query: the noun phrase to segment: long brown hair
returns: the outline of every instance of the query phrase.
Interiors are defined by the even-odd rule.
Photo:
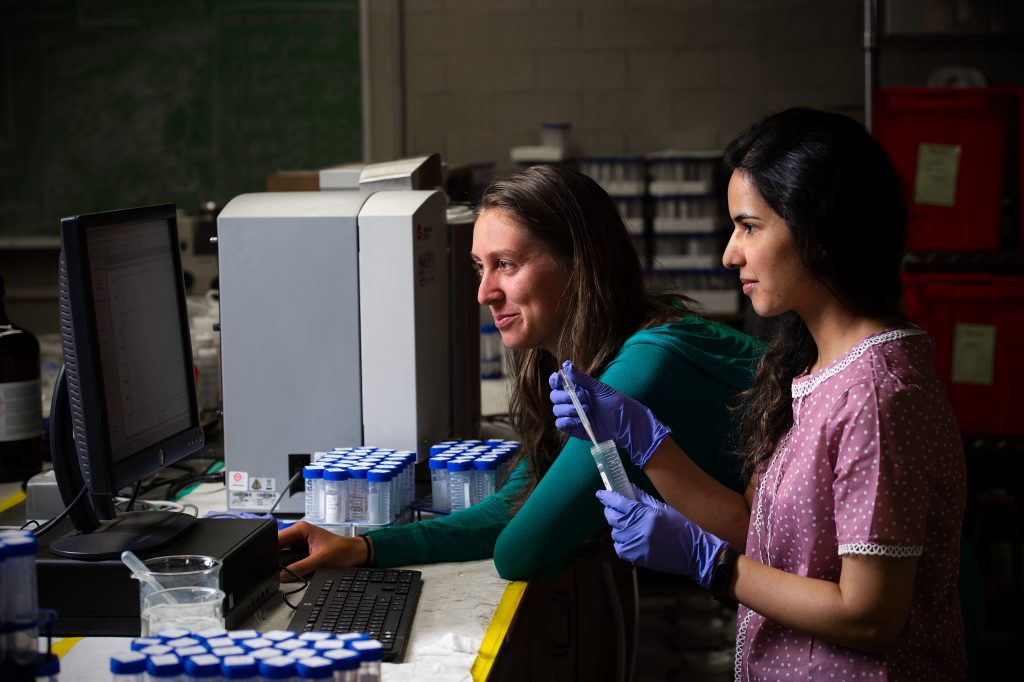
[[[908,217],[898,177],[883,149],[859,123],[843,115],[803,108],[793,108],[764,118],[734,140],[725,150],[724,159],[728,172],[740,171],[751,181],[764,201],[786,222],[799,249],[804,266],[853,313],[867,317],[905,319],[899,310],[902,288],[900,273]],[[777,443],[792,424],[791,381],[815,362],[818,349],[804,321],[793,311],[777,318],[771,341],[758,366],[750,389],[739,395],[739,452],[743,460],[743,474],[749,479],[771,455]]]
[[[564,166],[538,164],[491,184],[482,195],[480,210],[500,209],[537,239],[545,243],[568,274],[565,301],[566,317],[556,344],[556,356],[541,348],[507,351],[514,376],[509,417],[522,442],[522,456],[528,458],[530,481],[513,507],[518,509],[563,447],[567,437],[555,428],[549,400],[548,376],[567,358],[584,372],[597,375],[610,362],[626,340],[639,329],[659,324],[688,313],[685,296],[655,296],[645,291],[641,263],[630,236],[612,199],[592,178]]]

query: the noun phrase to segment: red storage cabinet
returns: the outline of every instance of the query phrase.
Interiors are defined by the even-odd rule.
[[[1020,394],[1024,379],[1024,275],[996,275],[984,273],[904,273],[905,312],[912,321],[933,335],[936,341],[936,364],[939,376],[947,390],[961,430],[965,434],[992,436],[1024,435],[1024,411],[1021,407]]]
[[[1016,103],[1017,123],[1016,134],[1018,143],[1017,162],[1017,167],[1018,177],[1020,184],[1018,197],[1019,215],[1020,239],[1019,248],[1024,250],[1024,86],[1016,89]]]
[[[999,233],[1007,136],[1013,93],[1009,88],[930,88],[893,87],[877,89],[873,116],[875,136],[891,158],[903,182],[911,218],[906,249],[913,251],[961,250],[994,250],[999,248]]]

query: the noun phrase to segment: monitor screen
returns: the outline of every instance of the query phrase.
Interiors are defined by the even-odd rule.
[[[191,426],[192,403],[188,382],[181,369],[185,364],[185,350],[181,343],[176,281],[182,277],[174,262],[167,221],[149,221],[132,224],[121,224],[87,230],[85,241],[89,267],[91,296],[104,394],[111,462],[115,464]]]
[[[165,517],[150,511],[132,515],[118,514],[112,499],[121,491],[202,447],[204,441],[199,416],[174,206],[164,205],[76,216],[61,220],[62,246],[59,285],[61,333],[65,364],[55,388],[51,420],[51,447],[58,484],[65,504],[72,505],[71,519],[79,532],[50,544],[51,553],[82,558],[118,555],[123,548],[142,549],[141,540],[148,544],[164,542],[192,522],[181,515]]]

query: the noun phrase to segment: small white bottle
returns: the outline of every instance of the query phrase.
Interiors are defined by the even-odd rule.
[[[432,506],[433,510],[446,512],[450,510],[449,487],[449,479],[447,469],[448,459],[436,456],[427,461],[431,476]]]
[[[471,505],[472,472],[473,466],[472,461],[465,459],[454,459],[449,461],[447,467],[449,478],[450,509],[453,513],[467,508]]]
[[[3,540],[5,557],[1,565],[3,570],[2,580],[4,599],[4,622],[17,628],[6,635],[7,656],[17,665],[25,666],[34,662],[38,654],[38,628],[35,624],[38,616],[38,597],[36,577],[36,559],[38,544],[34,534],[27,532],[7,533]]]
[[[111,656],[109,666],[111,682],[143,682],[145,677],[147,657],[136,652],[127,652]]]
[[[310,523],[322,523],[324,519],[324,493],[323,482],[324,468],[319,465],[308,465],[303,468],[303,477],[305,481],[305,518]]]
[[[324,475],[325,507],[325,515],[324,520],[325,524],[338,524],[344,521],[348,510],[348,484],[349,474],[344,468],[333,467],[325,470]]]

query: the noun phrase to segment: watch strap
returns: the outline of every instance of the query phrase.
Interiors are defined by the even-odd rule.
[[[735,549],[726,544],[719,553],[712,571],[712,576],[709,591],[713,598],[719,601],[734,601],[726,595],[739,554]]]

